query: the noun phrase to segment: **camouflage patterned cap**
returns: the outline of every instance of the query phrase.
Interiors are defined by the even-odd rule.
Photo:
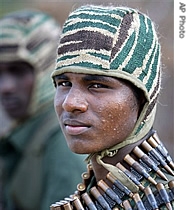
[[[7,15],[3,17],[0,21],[0,61],[10,61],[21,60],[25,61],[29,63],[36,69],[42,71],[54,63],[55,55],[51,52],[56,51],[57,46],[56,44],[60,31],[60,27],[56,21],[51,17],[47,14],[36,10],[22,10]]]
[[[49,78],[51,73],[55,66],[56,53],[59,37],[61,30],[59,23],[52,17],[48,14],[44,12],[32,9],[26,10],[21,10],[8,14],[4,16],[0,19],[0,62],[6,62],[23,61],[29,63],[34,68],[36,79],[35,85],[31,101],[32,103],[29,108],[31,113],[36,112],[42,106],[47,103],[51,100],[51,104],[52,102],[54,93],[51,80]]]

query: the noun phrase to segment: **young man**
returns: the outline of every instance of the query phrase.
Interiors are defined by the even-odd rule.
[[[136,209],[140,210],[149,209],[173,209],[174,204],[174,177],[173,173],[174,165],[169,153],[162,143],[153,127],[156,111],[157,101],[161,85],[161,51],[154,25],[150,18],[135,9],[122,7],[108,7],[87,5],[80,7],[71,13],[64,24],[58,49],[56,68],[52,74],[53,81],[56,88],[54,103],[59,122],[69,147],[73,152],[81,154],[89,154],[88,159],[87,172],[82,174],[83,178],[82,182],[77,185],[77,191],[71,196],[51,205],[51,210],[60,209]]]
[[[61,198],[74,190],[76,185],[81,178],[80,174],[85,168],[82,157],[75,154],[69,151],[65,140],[60,128],[53,105],[53,99],[54,93],[50,78],[50,74],[54,68],[57,44],[60,32],[60,26],[53,18],[46,14],[39,11],[27,10],[23,10],[7,15],[0,20],[0,94],[2,106],[14,123],[9,132],[0,137],[0,175],[2,176],[0,180],[0,209],[9,210],[45,210],[49,208],[50,204]],[[64,182],[64,188],[60,187]],[[69,178],[72,173],[72,179]]]

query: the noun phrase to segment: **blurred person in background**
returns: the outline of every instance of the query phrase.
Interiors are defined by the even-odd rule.
[[[50,78],[50,74],[54,68],[57,44],[61,28],[58,22],[53,18],[47,14],[40,11],[30,10],[23,10],[8,14],[1,18],[0,23],[0,101],[3,108],[12,121],[10,128],[7,132],[1,135],[0,142],[0,209],[5,210],[47,210],[52,202],[60,199],[70,193],[75,189],[75,184],[79,181],[84,168],[83,159],[81,155],[76,155],[69,150],[59,125],[53,105],[53,98],[54,92]]]
[[[85,173],[75,192],[58,203],[51,205],[51,210],[62,209],[108,209],[144,210],[151,209],[172,210],[174,206],[174,162],[154,126],[158,99],[161,88],[162,69],[161,64],[161,47],[154,23],[148,16],[133,8],[110,6],[86,5],[78,8],[70,13],[63,26],[61,38],[58,46],[56,67],[51,76],[56,90],[54,104],[57,115],[68,145],[73,152],[81,154],[88,154],[87,161],[88,165]]]

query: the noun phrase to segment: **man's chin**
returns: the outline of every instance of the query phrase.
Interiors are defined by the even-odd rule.
[[[19,109],[5,109],[6,112],[9,117],[15,120],[21,120],[25,118],[26,118],[26,114],[21,108]]]

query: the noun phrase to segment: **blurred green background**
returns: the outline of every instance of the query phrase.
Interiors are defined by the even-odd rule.
[[[149,15],[151,19],[155,22],[159,34],[160,42],[162,46],[162,67],[163,71],[162,80],[162,88],[158,103],[158,107],[157,112],[154,129],[157,129],[159,136],[170,151],[170,155],[174,158],[174,1],[172,0],[116,0],[112,1],[108,0],[65,0],[0,0],[0,17],[7,13],[18,10],[26,8],[35,8],[46,12],[55,17],[62,25],[69,12],[75,8],[81,5],[86,4],[95,4],[108,5],[112,4],[120,6],[127,6],[136,8],[145,13]],[[0,135],[9,125],[9,120],[0,106]]]

